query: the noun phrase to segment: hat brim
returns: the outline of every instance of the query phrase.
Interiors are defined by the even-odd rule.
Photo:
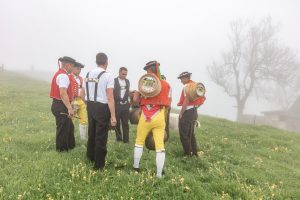
[[[148,68],[155,67],[155,65],[154,65],[150,65],[146,66],[142,69],[147,70]]]
[[[160,66],[160,63],[156,61],[150,61],[150,63],[149,61],[143,69],[146,70],[151,67],[156,67],[156,65]]]
[[[74,67],[81,68],[85,68],[82,66],[75,65]]]
[[[177,77],[179,79],[183,78],[184,77],[190,76],[192,73],[188,73]]]
[[[84,68],[84,65],[78,62],[75,62],[75,66],[73,67],[77,67]]]
[[[60,58],[59,61],[73,64],[76,64],[76,61],[75,60],[71,60],[67,58]]]

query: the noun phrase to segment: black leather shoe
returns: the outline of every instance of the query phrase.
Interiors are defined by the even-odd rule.
[[[139,173],[141,171],[140,168],[134,168],[133,166],[133,170]]]

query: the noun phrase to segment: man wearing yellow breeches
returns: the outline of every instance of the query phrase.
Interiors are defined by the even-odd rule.
[[[87,115],[86,104],[83,99],[84,99],[85,93],[83,86],[82,88],[83,83],[83,79],[80,75],[81,69],[85,66],[80,63],[76,62],[76,63],[72,71],[72,74],[70,74],[70,79],[73,83],[73,93],[74,99],[72,103],[72,105],[76,113],[76,114],[80,119],[79,126],[80,138],[83,139],[87,139],[87,123],[88,125]]]
[[[139,165],[142,155],[146,137],[152,131],[155,144],[156,156],[156,168],[157,166],[156,175],[159,178],[161,178],[165,160],[165,156],[164,139],[166,122],[165,121],[165,111],[170,105],[170,85],[166,81],[161,79],[159,68],[160,64],[156,61],[148,62],[144,68],[148,72],[146,73],[151,73],[158,77],[161,84],[161,90],[159,94],[153,97],[148,97],[148,98],[141,96],[139,92],[135,92],[134,101],[140,103],[142,113],[138,123],[137,129],[137,133],[134,151],[134,161],[133,168],[137,171],[139,171]]]

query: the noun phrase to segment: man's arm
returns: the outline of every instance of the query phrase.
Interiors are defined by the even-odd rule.
[[[80,94],[79,95],[82,100],[85,101],[85,90],[83,86],[80,90]]]
[[[133,96],[133,105],[138,106],[139,106],[140,102],[141,98],[140,100],[140,93],[138,91],[134,91]]]
[[[111,126],[116,126],[116,122],[115,109],[114,97],[113,92],[113,88],[107,88],[106,91],[108,102],[108,104],[111,116]]]
[[[67,107],[68,111],[68,115],[69,117],[73,117],[74,116],[74,112],[70,103],[69,98],[67,92],[67,88],[59,88],[60,95],[61,99],[66,107]]]
[[[181,119],[184,112],[189,104],[189,102],[188,98],[185,97],[184,102],[183,102],[181,110],[179,115],[179,119]]]

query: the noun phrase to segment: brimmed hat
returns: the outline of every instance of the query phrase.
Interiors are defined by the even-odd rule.
[[[84,65],[78,62],[75,62],[75,67],[85,68],[84,67]]]
[[[180,79],[184,77],[187,77],[191,75],[192,73],[186,71],[184,72],[183,72],[176,78]]]
[[[76,64],[76,60],[70,57],[66,56],[59,58],[58,60],[62,62],[67,62],[72,64]]]
[[[151,61],[145,64],[147,65],[142,69],[146,70],[150,67],[157,66],[155,65],[161,66],[159,65],[161,64],[156,61]]]

